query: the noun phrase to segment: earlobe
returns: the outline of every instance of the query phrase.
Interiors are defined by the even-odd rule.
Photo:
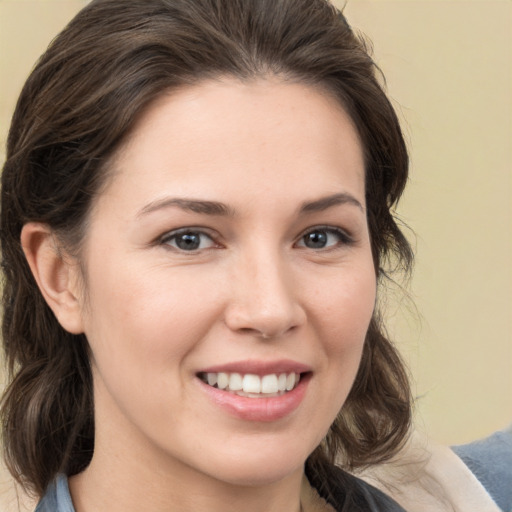
[[[82,308],[79,292],[79,266],[71,257],[62,253],[57,244],[53,233],[49,226],[41,223],[32,222],[24,225],[21,234],[21,242],[24,253],[32,273],[45,300],[64,329],[73,334],[79,334],[83,333]]]

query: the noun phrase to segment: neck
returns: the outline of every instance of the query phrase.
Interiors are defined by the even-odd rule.
[[[242,510],[249,512],[301,512],[300,493],[302,474],[277,483],[251,487],[232,486],[207,482],[203,485],[197,483],[192,486],[189,481],[185,487],[182,479],[169,478],[163,479],[161,474],[149,481],[145,478],[138,478],[141,474],[127,476],[96,471],[93,465],[82,473],[71,478],[69,484],[72,497],[76,512],[95,512],[105,510],[112,512],[132,512],[143,510],[154,512],[188,512],[192,509],[196,512],[238,512]]]
[[[236,485],[199,472],[192,468],[171,458],[166,454],[156,453],[136,442],[130,442],[126,439],[104,438],[100,432],[96,432],[95,451],[90,465],[81,473],[70,478],[69,485],[76,512],[97,512],[105,510],[112,512],[132,512],[143,510],[154,512],[235,512],[300,512],[300,497],[303,475],[302,467],[278,481],[258,483],[254,485]]]

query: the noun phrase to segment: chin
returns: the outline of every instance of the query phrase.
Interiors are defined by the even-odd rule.
[[[264,465],[250,466],[246,464],[238,466],[237,465],[224,471],[219,471],[215,476],[215,478],[231,485],[239,487],[260,487],[270,485],[285,479],[298,471],[302,474],[303,465],[305,461],[303,461],[297,465],[287,464],[275,465],[271,462]]]
[[[249,452],[245,450],[234,450],[229,454],[223,454],[221,463],[219,463],[219,455],[214,458],[218,460],[214,465],[215,470],[211,472],[212,476],[229,484],[239,486],[252,487],[268,485],[282,480],[298,471],[302,474],[304,464],[308,456],[308,452],[296,445],[284,450],[270,443],[261,449],[254,449]]]

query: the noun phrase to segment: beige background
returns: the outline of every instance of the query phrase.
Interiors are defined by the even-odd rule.
[[[348,2],[346,14],[352,24],[366,32],[373,39],[376,59],[386,75],[389,92],[401,114],[412,158],[411,182],[399,210],[401,216],[416,234],[416,269],[412,285],[412,297],[422,319],[403,311],[394,322],[398,338],[409,361],[417,386],[419,420],[427,431],[438,440],[449,443],[466,442],[512,422],[512,4],[511,0],[435,1],[371,1],[353,0]]]
[[[398,212],[415,233],[412,237],[417,253],[415,274],[409,292],[418,311],[409,302],[398,299],[390,303],[390,324],[413,373],[417,397],[417,420],[421,428],[438,440],[447,443],[461,443],[487,434],[512,422],[512,38],[512,2],[484,0],[348,0],[345,12],[352,25],[362,30],[374,41],[376,61],[385,73],[389,93],[400,114],[412,157],[411,182]],[[86,1],[82,0],[0,0],[0,162],[4,157],[6,132],[17,95],[33,63],[52,38]]]

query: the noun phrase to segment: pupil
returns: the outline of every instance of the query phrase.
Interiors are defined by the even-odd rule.
[[[318,232],[313,232],[306,235],[305,240],[305,245],[310,248],[314,248],[316,249],[325,247],[327,240],[327,233],[320,231],[316,231]]]
[[[190,233],[186,233],[179,236],[176,241],[176,245],[183,250],[193,250],[197,249],[200,245],[200,237],[198,234]]]

